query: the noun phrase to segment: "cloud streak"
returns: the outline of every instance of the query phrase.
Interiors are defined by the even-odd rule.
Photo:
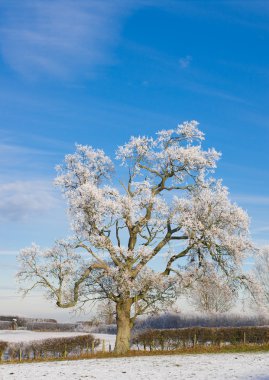
[[[14,250],[10,250],[0,249],[0,256],[17,256],[19,252],[20,251]]]
[[[0,184],[0,223],[13,222],[23,222],[28,220],[33,217],[40,216],[40,217],[50,210],[55,208],[59,202],[53,192],[53,188],[49,184],[44,181],[18,181]]]
[[[5,62],[18,72],[26,76],[37,76],[44,74],[65,79],[82,71],[89,76],[93,74],[97,65],[111,63],[110,49],[117,43],[119,36],[121,21],[133,7],[134,1],[122,2],[118,0],[112,2],[108,0],[23,0],[11,0],[5,4],[0,5],[0,10],[4,16],[0,25],[1,51]]]
[[[235,201],[245,203],[251,205],[269,206],[269,198],[268,196],[252,195],[233,195],[233,197],[232,197]]]
[[[184,57],[181,57],[179,60],[179,62],[180,68],[184,69],[188,68],[191,63],[192,59],[193,58],[189,55],[188,55]]]

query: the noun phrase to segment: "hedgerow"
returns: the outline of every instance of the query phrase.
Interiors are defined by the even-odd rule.
[[[164,330],[149,330],[136,334],[133,338],[133,343],[145,349],[155,350],[158,349],[162,350],[167,349],[171,350],[198,345],[211,345],[230,344],[234,345],[245,344],[264,344],[269,342],[269,327],[255,327],[233,328],[208,328],[199,327],[195,328],[174,329]]]
[[[14,343],[8,344],[7,351],[7,357],[12,360],[34,359],[41,358],[52,358],[67,357],[70,355],[74,356],[74,355],[78,356],[84,353],[90,352],[94,350],[100,343],[99,339],[94,339],[93,335],[83,335],[79,336],[71,337],[54,338],[38,341],[27,342],[21,343]]]

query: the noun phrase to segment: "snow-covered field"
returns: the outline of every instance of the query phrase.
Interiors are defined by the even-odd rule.
[[[128,358],[98,359],[71,361],[12,365],[6,364],[0,366],[0,380],[4,380],[8,379],[13,380],[35,380],[39,378],[51,380],[72,378],[72,380],[92,379],[119,380],[123,379],[150,380],[161,380],[165,379],[174,380],[187,380],[191,379],[208,380],[222,380],[229,379],[246,380],[250,379],[257,380],[269,380],[269,354],[265,353],[253,354],[211,354],[167,356],[159,356]]]
[[[185,380],[192,379],[207,380],[211,379],[218,380],[231,379],[246,380],[250,379],[257,380],[269,380],[269,353],[254,353],[252,354],[212,354],[160,356],[126,358],[98,359],[42,363],[22,364],[5,364],[0,366],[0,380],[4,380],[8,379],[13,380],[35,380],[38,378],[44,378],[49,380],[64,379],[72,377],[72,380],[95,379],[115,380],[113,379],[162,380],[169,377],[169,380],[180,379]],[[37,332],[18,330],[20,331],[0,331],[0,340],[11,342],[26,342],[56,337],[64,337],[80,335],[83,333],[61,332]],[[115,336],[106,334],[94,334],[93,335],[101,340],[99,350],[102,349],[102,341],[105,340],[106,351],[109,351],[109,344],[113,349],[115,341]]]
[[[39,332],[24,330],[14,330],[16,331],[8,330],[0,330],[0,341],[4,341],[12,343],[27,342],[41,340],[49,339],[50,338],[71,337],[80,335],[84,335],[84,333],[74,332]]]

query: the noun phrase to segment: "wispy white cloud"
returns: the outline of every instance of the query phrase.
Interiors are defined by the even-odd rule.
[[[16,256],[18,255],[18,251],[16,250],[12,250],[6,249],[8,250],[2,249],[0,249],[0,256]]]
[[[188,55],[184,57],[181,57],[179,60],[179,64],[182,69],[185,69],[189,67],[191,63],[192,59],[193,58],[189,55]]]
[[[251,205],[262,205],[264,206],[269,205],[269,197],[267,196],[251,195],[247,195],[241,194],[243,195],[233,195],[233,200]]]
[[[268,23],[266,19],[269,12],[269,3],[264,0],[257,0],[253,1],[239,0],[228,1],[226,0],[210,1],[210,2],[182,0],[181,1],[175,0],[160,0],[159,5],[168,12],[179,12],[188,16],[199,18],[218,20],[241,25],[251,28],[259,28],[264,30],[268,30]],[[253,15],[255,14],[263,17],[258,22]]]
[[[56,148],[52,146],[43,148],[31,146],[24,146],[21,144],[14,144],[11,136],[2,143],[0,143],[0,154],[1,176],[1,182],[13,182],[15,177],[18,180],[23,180],[33,179],[33,174],[39,178],[49,166],[51,169],[58,162],[57,155],[58,153]]]
[[[26,76],[37,76],[43,73],[64,78],[76,74],[82,70],[84,74],[92,75],[97,65],[111,63],[111,56],[109,52],[112,46],[118,41],[121,22],[122,18],[131,10],[135,3],[133,0],[126,1],[94,0],[12,0],[4,4],[0,4],[0,10],[4,16],[0,25],[1,51],[4,59],[12,68]]]
[[[53,187],[44,181],[18,181],[14,182],[4,183],[0,184],[0,223],[10,222],[8,221],[17,222],[25,221],[34,216],[40,216],[40,217],[50,210],[55,208],[59,202],[53,191]]]
[[[55,153],[44,149],[40,149],[32,148],[18,145],[8,144],[10,143],[6,143],[4,144],[0,144],[1,157],[2,156],[11,154],[16,155],[55,155]]]
[[[240,103],[243,105],[252,106],[251,100],[233,93],[233,90],[226,90],[223,88],[227,88],[227,79],[217,74],[192,64],[192,56],[189,55],[176,59],[160,52],[147,46],[146,46],[128,42],[127,48],[137,55],[150,57],[151,63],[153,68],[150,83],[151,85],[165,83],[165,86],[178,87],[196,94],[201,94],[209,97],[218,98],[233,103]],[[158,76],[154,78],[154,73],[156,72],[156,68],[158,68]],[[162,74],[170,72],[172,74],[169,76]]]
[[[256,235],[267,234],[268,236],[269,232],[269,226],[267,225],[263,225],[265,226],[262,226],[252,229],[252,233]]]
[[[215,97],[228,101],[236,103],[239,103],[250,106],[252,104],[247,100],[241,97],[225,91],[221,89],[217,88],[217,86],[213,87],[212,85],[207,85],[200,83],[192,81],[188,81],[190,82],[186,83],[185,88],[195,93],[202,94],[206,95],[210,97]]]

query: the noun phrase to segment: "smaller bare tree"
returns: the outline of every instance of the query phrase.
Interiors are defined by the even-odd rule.
[[[104,300],[105,301],[100,302],[97,308],[97,319],[107,325],[115,324],[116,322],[116,310],[115,303],[108,299]]]
[[[265,246],[259,250],[255,256],[254,271],[254,278],[256,279],[258,288],[256,294],[258,293],[259,297],[255,296],[256,303],[259,308],[266,308],[268,311],[269,303],[269,246]]]
[[[187,291],[188,299],[190,305],[194,306],[197,311],[208,313],[222,313],[230,310],[235,304],[238,293],[234,283],[233,283],[225,276],[216,274],[216,272],[207,269],[207,270],[202,272],[200,277],[196,281]]]

